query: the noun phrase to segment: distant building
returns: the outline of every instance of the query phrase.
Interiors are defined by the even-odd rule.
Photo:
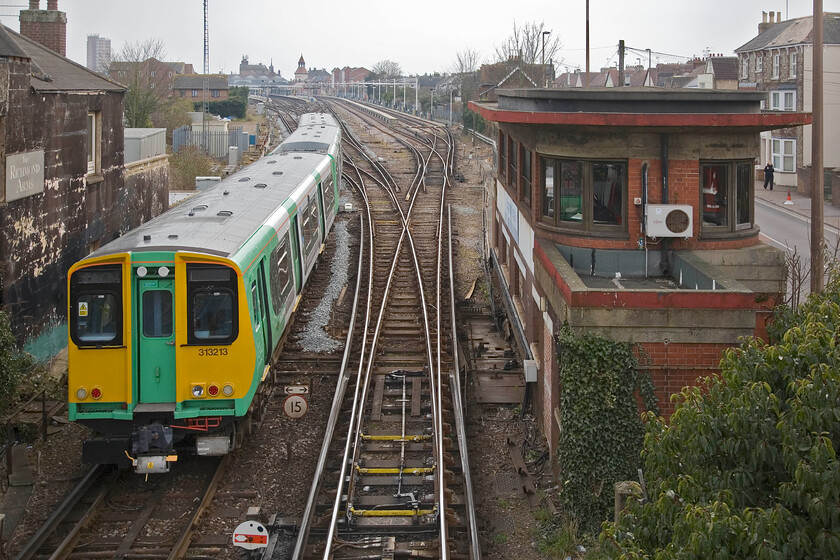
[[[294,82],[299,83],[306,82],[308,77],[308,72],[304,58],[302,53],[298,62],[297,68],[294,73]]]
[[[766,92],[767,96],[762,109],[771,112],[812,112],[813,70],[813,16],[781,21],[781,13],[765,13],[758,27],[758,35],[736,50],[739,62],[741,88]],[[807,126],[768,131],[761,134],[760,163],[772,162],[775,169],[774,179],[777,185],[796,187],[803,192],[810,192],[811,125]],[[840,127],[832,126],[840,121],[840,106],[836,101],[840,95],[840,82],[836,78],[840,70],[840,13],[823,13],[824,67],[824,165],[826,169],[840,167]]]
[[[512,58],[506,61],[482,65],[479,71],[479,99],[495,101],[495,91],[500,88],[528,88],[543,87],[547,81],[553,81],[553,65],[527,64],[519,58]]]
[[[193,74],[191,75],[178,75],[174,77],[173,94],[183,98],[187,98],[193,101],[204,101],[203,91],[205,75],[199,74]],[[222,74],[208,76],[208,101],[220,101],[229,99],[229,87],[227,75]]]
[[[96,34],[92,34],[87,36],[87,60],[86,67],[94,71],[103,74],[107,74],[111,61],[111,40],[100,36]]]
[[[249,64],[248,56],[243,56],[239,69],[239,76],[243,78],[254,76],[265,76],[271,78],[280,75],[274,72],[273,60],[267,68],[263,63],[255,64]]]

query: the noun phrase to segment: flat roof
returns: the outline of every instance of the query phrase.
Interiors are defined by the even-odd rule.
[[[634,127],[749,128],[767,130],[811,124],[811,114],[802,112],[773,112],[761,111],[760,102],[766,98],[767,92],[748,91],[647,88],[544,88],[497,90],[498,102],[492,103],[469,101],[469,107],[488,120],[501,123],[618,127]]]

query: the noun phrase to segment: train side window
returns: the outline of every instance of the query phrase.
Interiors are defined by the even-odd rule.
[[[188,312],[190,316],[188,338],[188,344],[230,344],[238,337],[238,325],[236,320],[238,311],[236,294],[237,290],[236,273],[231,269],[224,266],[202,265],[188,265],[188,297],[189,307]]]
[[[334,212],[335,198],[335,194],[333,178],[329,177],[323,183],[323,192],[325,208],[325,216],[330,215]]]
[[[319,238],[319,230],[320,232],[318,209],[316,198],[314,196],[309,198],[309,203],[307,207],[303,212],[303,222],[302,226],[304,242],[304,254],[309,256],[317,245]]]
[[[122,314],[122,265],[107,265],[86,268],[76,271],[71,278],[70,311],[70,330],[71,338],[78,347],[117,346],[122,345],[123,337]]]
[[[291,281],[291,261],[289,251],[289,246],[288,233],[281,237],[279,242],[272,252],[270,267],[270,281],[272,304],[275,315],[281,315],[292,286]]]

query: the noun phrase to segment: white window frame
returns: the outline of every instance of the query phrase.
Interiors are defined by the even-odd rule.
[[[796,172],[796,140],[788,138],[774,138],[771,138],[771,154],[774,170],[778,172]]]
[[[796,111],[796,90],[786,90],[772,90],[769,92],[770,104],[770,110],[775,111]]]
[[[98,173],[100,166],[101,150],[100,133],[100,112],[88,112],[87,118],[86,135],[87,175]]]
[[[741,77],[747,80],[749,72],[749,55],[745,55],[742,59],[741,64]]]
[[[790,63],[790,78],[796,78],[798,71],[797,64],[798,66],[798,53],[794,51],[790,53],[789,59]]]
[[[755,69],[756,73],[761,73],[763,70],[763,59],[762,55],[757,55],[756,58],[755,65]]]
[[[772,79],[779,79],[780,75],[780,53],[775,53],[772,57]]]

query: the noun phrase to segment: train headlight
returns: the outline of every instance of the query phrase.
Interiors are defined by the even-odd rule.
[[[218,385],[214,384],[212,384],[208,386],[207,391],[208,395],[212,397],[217,396],[219,393],[219,389]]]
[[[144,277],[148,274],[148,270],[145,266],[141,266],[137,268],[136,272],[138,277]]]
[[[76,395],[78,400],[83,400],[87,398],[87,390],[83,387],[78,387]]]
[[[203,398],[205,391],[205,386],[203,383],[199,384],[195,383],[197,384],[192,384],[191,392],[194,398]]]
[[[91,391],[91,397],[94,399],[100,399],[102,395],[102,390],[98,387],[94,387]]]
[[[230,397],[234,392],[234,386],[228,383],[223,386],[222,391],[225,396]]]
[[[158,270],[158,275],[161,277],[167,277],[170,271],[168,267],[164,266],[161,266]]]

